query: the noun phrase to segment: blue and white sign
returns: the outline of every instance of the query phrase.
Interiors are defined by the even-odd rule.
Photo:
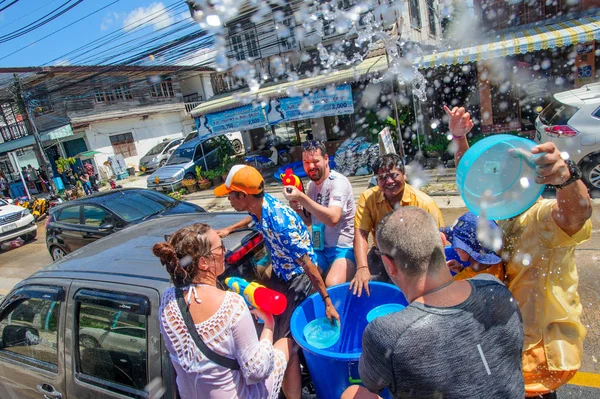
[[[277,99],[271,99],[266,109],[267,119],[271,126],[280,122],[288,122],[311,118],[340,115],[353,114],[354,112],[352,93],[350,85],[344,85],[333,88],[322,89],[301,97],[289,97]]]
[[[262,107],[251,104],[237,108],[205,115],[198,117],[195,120],[198,133],[201,138],[207,138],[220,135],[225,133],[264,127],[267,123]]]

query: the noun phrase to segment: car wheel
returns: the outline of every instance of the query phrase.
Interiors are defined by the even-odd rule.
[[[242,153],[243,149],[244,149],[242,144],[240,140],[239,139],[235,139],[230,142],[235,153],[238,154]]]
[[[600,155],[595,155],[597,156],[591,158],[589,161],[584,163],[582,169],[582,175],[583,180],[590,190],[596,191],[600,190]]]
[[[64,257],[65,255],[66,257],[66,253],[62,248],[54,246],[55,247],[51,247],[50,253],[53,260],[54,261],[55,261]]]
[[[195,181],[195,177],[196,178],[194,174],[190,173],[186,173],[188,174],[185,174],[184,179],[194,179]]]
[[[164,159],[161,161],[160,162],[158,166],[158,168],[160,168],[164,166],[167,160],[165,159]]]
[[[79,341],[81,346],[85,348],[90,349],[99,348],[100,346],[99,342],[94,338],[90,336],[86,335],[82,336],[80,336]]]
[[[37,236],[37,230],[36,230],[31,233],[21,236],[20,237],[23,241],[28,242],[33,241]]]
[[[292,162],[292,158],[290,154],[288,153],[281,153],[279,156],[279,164],[282,165],[286,165]]]

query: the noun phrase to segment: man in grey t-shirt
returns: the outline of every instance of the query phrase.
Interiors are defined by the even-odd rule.
[[[343,393],[342,399],[375,398],[386,387],[395,398],[523,398],[525,394],[521,363],[521,354],[524,338],[521,316],[517,305],[509,291],[501,282],[491,275],[481,275],[469,280],[454,281],[445,263],[444,248],[434,220],[426,211],[415,207],[402,207],[383,218],[377,227],[377,241],[385,268],[391,279],[403,292],[410,305],[401,311],[377,318],[368,325],[363,336],[362,354],[359,363],[359,373],[365,387],[352,386]]]
[[[290,202],[290,206],[297,211],[307,225],[312,227],[312,240],[317,258],[317,265],[325,276],[325,283],[328,287],[350,281],[354,275],[355,261],[353,248],[355,205],[351,183],[344,175],[330,170],[328,156],[324,145],[320,141],[312,140],[302,144],[302,156],[304,168],[310,180],[305,194],[293,187],[284,187],[284,194]]]

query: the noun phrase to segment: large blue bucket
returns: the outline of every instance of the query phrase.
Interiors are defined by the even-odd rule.
[[[304,355],[318,399],[339,398],[346,388],[353,384],[360,384],[360,377],[358,371],[358,363],[362,350],[362,335],[368,323],[366,317],[370,310],[384,304],[395,303],[408,305],[403,293],[394,285],[372,281],[369,285],[371,295],[367,296],[364,292],[361,297],[353,296],[348,283],[328,288],[327,291],[341,318],[341,331],[340,338],[334,346],[324,349],[318,349],[309,344],[304,338],[303,329],[311,321],[318,318],[325,317],[325,310],[323,302],[318,293],[312,295],[303,302],[294,312],[291,319],[291,332],[293,337],[303,350]],[[389,393],[385,390],[382,396],[389,399]]]

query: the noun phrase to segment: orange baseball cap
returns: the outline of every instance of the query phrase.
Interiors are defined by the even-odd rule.
[[[264,189],[264,179],[258,170],[253,167],[245,165],[234,165],[230,170],[224,183],[214,189],[214,195],[218,197],[222,196],[226,196],[233,191],[242,192],[248,195],[261,193]]]

